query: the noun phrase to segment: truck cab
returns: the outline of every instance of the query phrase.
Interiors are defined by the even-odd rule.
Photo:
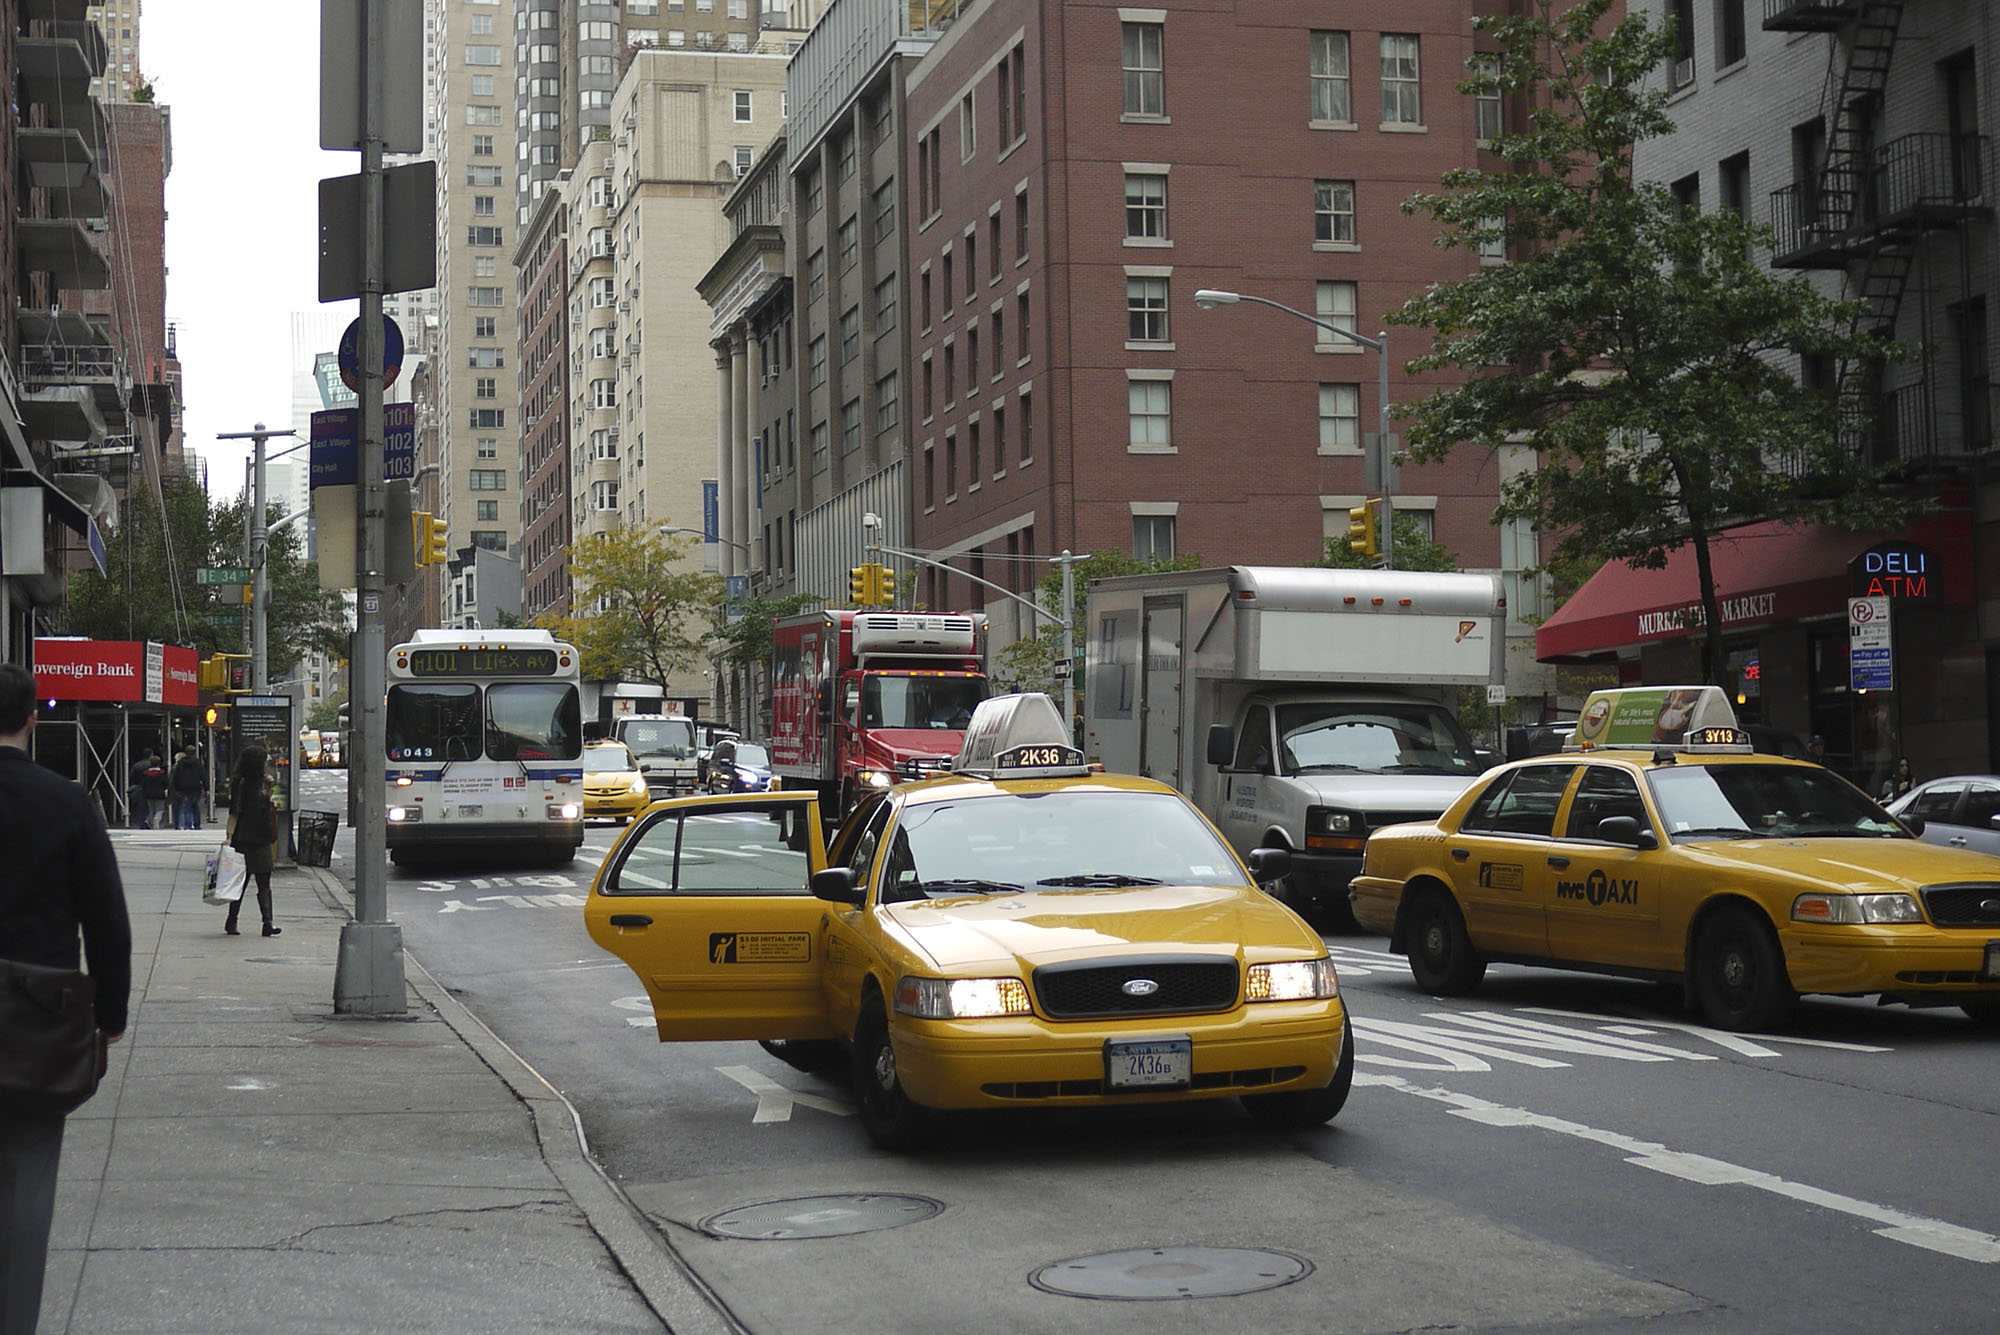
[[[628,714],[616,719],[612,726],[611,739],[625,744],[636,760],[654,799],[694,792],[697,780],[697,752],[693,721],[684,715],[648,714]]]

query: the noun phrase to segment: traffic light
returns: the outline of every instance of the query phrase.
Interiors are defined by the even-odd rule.
[[[415,563],[419,566],[442,564],[449,560],[449,546],[448,529],[435,515],[428,512],[412,511],[411,516]]]
[[[877,567],[871,564],[864,564],[850,569],[850,601],[857,607],[873,606],[879,585],[876,574]]]
[[[225,691],[232,693],[248,693],[252,688],[251,660],[249,655],[223,655],[226,662],[226,680]]]
[[[877,598],[878,606],[893,607],[899,599],[899,572],[893,568],[877,564],[878,577]]]
[[[1379,502],[1370,500],[1358,507],[1349,508],[1349,551],[1372,559],[1380,554],[1379,539]]]
[[[208,705],[204,713],[204,721],[211,729],[217,726],[227,718],[227,705]]]

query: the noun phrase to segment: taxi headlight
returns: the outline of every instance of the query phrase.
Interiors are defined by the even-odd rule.
[[[649,790],[648,783],[643,775],[635,775],[629,785],[629,792],[636,794],[646,794]]]
[[[893,775],[886,771],[869,769],[857,771],[857,781],[864,786],[876,789],[885,789],[891,786],[894,781]]]
[[[1246,1001],[1288,1001],[1331,998],[1338,995],[1337,977],[1330,958],[1279,962],[1252,965],[1247,974],[1245,988]]]
[[[898,985],[895,1004],[897,1012],[925,1019],[987,1018],[1032,1013],[1024,981],[1015,978],[932,979],[905,976]]]
[[[1902,893],[1860,894],[1812,894],[1799,895],[1794,902],[1791,915],[1794,921],[1841,924],[1919,923],[1924,919],[1914,896]]]

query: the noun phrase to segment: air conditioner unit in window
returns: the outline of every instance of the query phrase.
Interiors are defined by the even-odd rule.
[[[620,312],[628,312],[630,308],[630,298],[619,298],[616,304],[616,309]]]
[[[1695,81],[1695,65],[1693,57],[1675,61],[1673,69],[1673,83],[1676,88],[1687,86]]]

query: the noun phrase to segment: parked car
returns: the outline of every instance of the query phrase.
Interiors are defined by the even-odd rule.
[[[760,744],[727,736],[716,743],[708,764],[707,791],[720,793],[765,792],[771,785],[771,764],[768,751]]]
[[[1959,775],[1927,781],[1886,805],[1889,811],[1905,821],[1922,821],[1920,837],[1928,842],[2000,856],[2000,775]]]

